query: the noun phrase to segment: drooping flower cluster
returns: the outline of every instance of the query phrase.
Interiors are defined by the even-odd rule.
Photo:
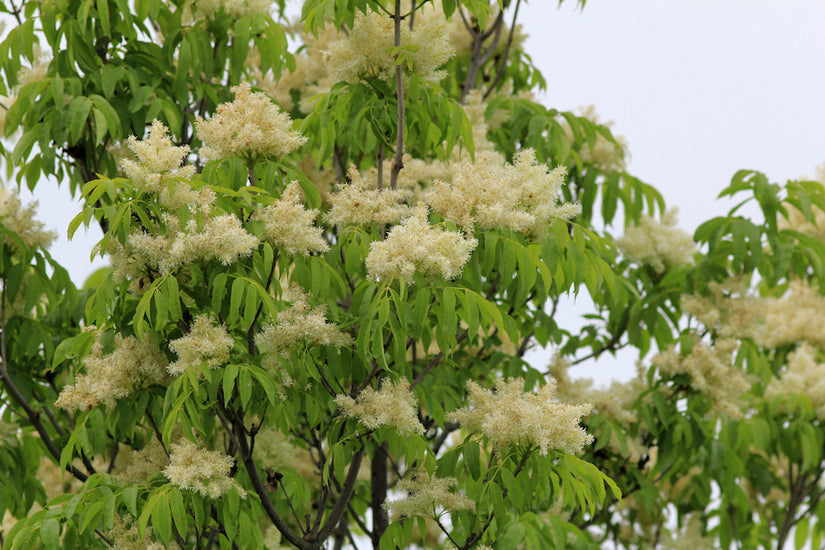
[[[171,448],[169,465],[164,469],[163,473],[170,482],[182,489],[194,491],[206,497],[215,499],[225,494],[233,488],[237,489],[240,494],[241,498],[246,498],[246,492],[230,475],[234,462],[233,458],[220,452],[201,448],[191,441],[184,438],[178,443],[172,444]]]
[[[555,381],[551,381],[538,389],[537,393],[524,393],[524,379],[501,380],[493,390],[484,388],[472,380],[467,382],[469,406],[452,412],[451,419],[460,423],[463,429],[483,435],[497,447],[512,445],[538,445],[542,454],[547,454],[548,450],[557,449],[567,453],[576,453],[593,440],[579,424],[580,419],[591,411],[591,404],[574,405],[558,402],[555,398]]]
[[[817,417],[821,420],[825,420],[825,364],[817,360],[816,350],[809,345],[804,344],[788,355],[788,360],[786,369],[778,378],[772,379],[766,388],[765,393],[765,398],[784,397],[793,399],[800,395],[806,397],[810,402]]]
[[[386,501],[384,506],[394,518],[419,516],[437,518],[445,513],[466,510],[472,510],[476,507],[474,501],[459,493],[449,490],[457,485],[457,479],[452,477],[439,478],[430,474],[422,468],[416,470],[408,477],[399,481],[395,488],[408,494],[404,498]]]
[[[423,434],[424,429],[417,415],[417,401],[414,395],[409,389],[409,381],[402,379],[395,382],[384,380],[379,390],[375,390],[370,387],[365,388],[355,399],[347,395],[336,395],[335,402],[347,417],[356,418],[365,426],[370,429],[377,429],[383,426],[394,426],[401,435]]]
[[[682,374],[690,376],[690,387],[708,398],[714,411],[718,414],[738,418],[742,417],[742,408],[741,397],[752,387],[748,377],[734,364],[733,355],[738,348],[738,341],[731,339],[717,339],[711,347],[695,336],[689,353],[681,353],[674,345],[652,357],[652,363],[664,377]]]
[[[391,83],[395,81],[396,60],[393,55],[394,41],[394,20],[379,13],[371,13],[366,15],[358,15],[351,30],[348,35],[332,43],[324,53],[324,58],[330,74],[334,80],[353,83],[365,78],[374,77]],[[420,21],[411,31],[408,25],[402,24],[400,42],[403,49],[402,68],[406,74],[415,74],[424,80],[437,81],[444,77],[444,73],[438,70],[454,54],[443,20],[428,19]]]
[[[328,222],[340,226],[374,223],[387,224],[396,223],[411,212],[411,208],[403,203],[412,195],[408,189],[384,189],[380,190],[363,178],[355,166],[351,166],[347,174],[348,184],[338,186],[335,192],[329,198],[332,207],[325,217]]]
[[[307,210],[302,203],[303,194],[298,182],[292,182],[283,190],[280,199],[256,212],[254,218],[264,223],[264,238],[279,247],[284,248],[289,254],[297,254],[308,255],[313,252],[325,252],[329,250],[329,245],[323,237],[321,228],[314,225],[319,210]]]
[[[534,150],[526,149],[516,154],[512,165],[499,163],[497,154],[480,154],[475,162],[466,161],[459,163],[453,172],[451,183],[436,181],[426,196],[426,201],[447,219],[459,224],[467,231],[472,231],[476,225],[481,229],[505,228],[540,236],[546,234],[548,222],[553,218],[568,220],[578,215],[581,206],[571,203],[560,203],[558,193],[564,181],[565,169],[561,167],[549,172],[546,165],[537,163]]]
[[[101,404],[112,408],[117,400],[131,395],[135,390],[156,384],[167,385],[170,380],[165,369],[168,363],[164,353],[150,340],[140,341],[133,336],[115,335],[114,350],[106,354],[99,340],[93,345],[90,352],[83,360],[86,372],[78,374],[74,384],[65,386],[60,393],[55,405],[68,410],[87,410]]]
[[[415,271],[449,280],[458,277],[478,242],[473,238],[465,238],[461,233],[439,229],[430,225],[427,216],[427,209],[423,206],[418,206],[411,216],[405,218],[390,230],[384,241],[372,243],[366,261],[366,266],[369,276],[374,280],[379,280],[399,278],[409,284],[413,282]]]
[[[306,143],[307,138],[292,129],[292,121],[289,114],[282,112],[264,93],[251,91],[251,86],[247,81],[231,89],[236,98],[233,102],[220,104],[210,119],[198,118],[195,124],[198,134],[204,145],[200,152],[205,158],[221,159],[233,156],[242,158],[249,164],[254,163],[256,159],[270,157],[283,158]]]
[[[642,216],[640,223],[627,229],[626,235],[618,239],[617,243],[624,253],[630,260],[650,265],[657,273],[661,273],[668,268],[692,263],[696,248],[690,235],[677,226],[678,222],[678,210],[674,208],[665,212],[662,216],[662,221],[658,222],[647,216]]]
[[[228,362],[230,357],[230,353],[235,341],[223,326],[215,324],[212,318],[206,315],[200,315],[195,320],[188,334],[171,341],[169,345],[170,349],[178,355],[178,360],[168,365],[168,372],[173,375],[179,375],[189,368],[199,366],[211,368],[216,368]]]
[[[344,346],[352,343],[352,338],[347,334],[341,331],[336,324],[327,322],[325,315],[326,311],[326,306],[311,307],[309,303],[309,294],[305,293],[294,284],[290,289],[285,291],[283,298],[286,302],[291,302],[291,306],[277,314],[275,323],[266,325],[256,338],[256,342],[262,351],[272,352],[283,355],[288,355],[293,346],[300,342],[305,342],[310,345],[319,346],[323,345]]]
[[[56,232],[47,230],[42,222],[35,219],[37,205],[36,201],[23,206],[17,193],[0,186],[0,224],[19,236],[25,247],[30,248],[35,247],[48,248],[57,236]],[[0,234],[0,242],[9,246],[13,249],[17,248],[15,241]]]

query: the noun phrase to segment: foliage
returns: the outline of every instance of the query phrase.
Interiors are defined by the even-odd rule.
[[[152,0],[26,0],[0,4],[11,24],[0,41],[0,147],[10,175],[31,188],[52,175],[85,201],[68,231],[98,223],[105,235],[94,251],[113,262],[78,289],[47,252],[48,236],[11,192],[0,195],[0,378],[3,384],[0,460],[2,543],[10,548],[341,548],[344,544],[382,548],[648,548],[690,541],[698,547],[784,548],[786,541],[821,548],[825,511],[822,497],[825,346],[825,193],[820,182],[771,183],[758,172],[738,172],[723,194],[757,203],[763,221],[746,219],[736,209],[697,228],[692,242],[679,232],[658,191],[625,171],[623,142],[594,118],[544,107],[531,94],[545,82],[524,50],[517,22],[519,1],[410,2],[305,0],[300,28],[286,23],[284,2]],[[596,364],[623,347],[638,351],[638,378],[598,390],[568,373],[571,366]],[[566,296],[584,293],[594,304],[586,326],[575,331],[560,325],[555,313]],[[445,36],[444,65],[436,71],[416,55]],[[523,357],[536,344],[558,350],[551,366],[530,365]],[[376,41],[364,55],[345,56],[358,26]],[[326,61],[347,65],[347,80],[332,79]]]

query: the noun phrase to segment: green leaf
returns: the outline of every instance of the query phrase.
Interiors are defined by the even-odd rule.
[[[82,137],[86,123],[92,107],[92,101],[86,97],[75,97],[70,104],[68,108],[68,116],[70,132],[70,143],[76,143]]]
[[[55,518],[49,518],[44,521],[40,530],[40,535],[41,539],[46,546],[46,548],[60,548],[60,526],[58,520]]]

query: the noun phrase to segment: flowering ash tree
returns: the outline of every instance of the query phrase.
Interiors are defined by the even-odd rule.
[[[523,47],[518,1],[306,0],[300,22],[287,24],[284,3],[265,0],[7,0],[0,49],[0,123],[7,180],[23,185],[66,184],[85,205],[69,227],[99,225],[104,235],[92,252],[111,262],[78,289],[47,251],[53,237],[12,189],[0,193],[0,411],[0,508],[3,548],[381,548],[747,548],[822,547],[825,398],[825,193],[820,182],[800,181],[778,186],[757,172],[739,172],[723,195],[743,195],[762,209],[761,222],[732,214],[706,222],[691,239],[656,190],[625,172],[623,143],[590,109],[579,115],[543,107],[531,95],[545,84]],[[637,350],[639,377],[598,389],[582,376],[623,347]],[[557,317],[568,296],[584,292],[594,303],[585,327],[571,331]],[[555,349],[552,365],[530,365],[523,357],[535,345]]]

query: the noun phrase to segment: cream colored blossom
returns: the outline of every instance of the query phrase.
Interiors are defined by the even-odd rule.
[[[691,513],[682,518],[682,525],[674,529],[665,528],[657,538],[659,541],[659,547],[665,550],[713,550],[719,547],[716,542],[715,537],[704,537],[703,530],[702,519],[700,513]]]
[[[674,345],[652,357],[652,364],[658,368],[663,377],[684,374],[690,376],[690,387],[708,398],[714,411],[719,414],[737,418],[742,418],[742,397],[751,387],[751,382],[742,369],[734,364],[733,355],[739,345],[735,339],[718,339],[710,346],[695,336],[692,347],[687,354],[680,353]]]
[[[37,204],[37,200],[25,206],[20,201],[19,194],[0,186],[0,225],[17,234],[27,248],[39,247],[48,248],[57,236],[56,232],[45,229],[45,224],[35,219]],[[4,242],[13,249],[17,248],[16,242],[0,234],[0,242]]]
[[[557,356],[550,365],[549,372],[556,381],[556,399],[573,404],[589,404],[592,408],[592,412],[605,416],[624,429],[627,447],[626,454],[634,462],[639,460],[648,450],[643,443],[640,434],[632,438],[629,433],[631,426],[640,421],[633,405],[639,397],[647,388],[644,372],[639,368],[635,377],[625,382],[613,380],[608,387],[594,387],[593,378],[571,378],[568,372],[571,364],[563,358]],[[608,449],[621,454],[622,446],[616,433],[612,431]]]
[[[618,239],[617,244],[630,260],[650,265],[657,273],[661,273],[667,268],[693,263],[693,256],[696,252],[696,248],[690,235],[677,226],[678,222],[678,210],[674,208],[669,210],[663,214],[661,222],[657,222],[648,216],[642,216],[639,224],[628,228],[624,237]]]
[[[7,137],[5,132],[5,128],[6,118],[8,110],[12,108],[12,106],[16,100],[16,97],[13,93],[10,97],[0,95],[0,138]]]
[[[594,440],[579,424],[581,418],[592,410],[590,404],[572,405],[558,402],[555,398],[556,381],[552,380],[534,393],[524,393],[524,381],[519,378],[499,381],[494,390],[485,389],[472,380],[467,382],[469,406],[453,412],[449,418],[460,423],[463,429],[484,435],[497,447],[512,445],[538,445],[542,454],[547,454],[548,450],[557,449],[567,453],[576,453]]]
[[[547,166],[536,162],[535,152],[529,148],[516,154],[512,165],[499,163],[497,155],[483,153],[478,155],[475,162],[466,161],[458,164],[453,172],[451,183],[435,182],[430,192],[426,194],[426,202],[447,219],[459,224],[467,231],[472,231],[475,225],[482,229],[506,228],[543,237],[552,218],[568,220],[580,213],[580,206],[572,203],[560,203],[558,194],[564,181],[565,169],[560,167],[548,172]]]
[[[345,416],[358,419],[363,425],[370,429],[377,429],[383,426],[394,426],[401,435],[423,434],[424,428],[418,418],[417,412],[418,404],[414,394],[409,390],[409,381],[404,378],[395,382],[384,380],[379,390],[375,390],[370,387],[365,388],[355,399],[347,395],[338,395],[334,400]]]
[[[211,317],[207,315],[200,315],[195,320],[188,334],[171,341],[169,345],[170,349],[178,355],[178,361],[169,364],[168,370],[171,375],[180,375],[188,368],[199,366],[211,368],[217,368],[228,362],[230,358],[230,353],[235,341],[222,325],[216,325]]]
[[[593,165],[605,171],[622,170],[626,168],[624,152],[627,146],[626,139],[622,136],[614,136],[618,145],[611,142],[600,133],[597,133],[595,144],[584,143],[580,151],[580,156],[583,163]],[[601,122],[595,108],[591,105],[580,109],[583,116],[593,122],[607,127],[612,130],[613,121]],[[569,140],[574,140],[574,135],[565,118],[561,124]]]
[[[128,459],[128,464],[122,471],[115,475],[115,481],[120,484],[142,484],[152,475],[161,472],[169,462],[169,458],[166,453],[163,446],[158,439],[152,437],[144,446],[141,450],[130,452]]]
[[[19,71],[17,75],[18,82],[17,87],[19,88],[29,84],[45,80],[49,66],[51,61],[51,57],[50,53],[44,50],[36,43],[33,48],[34,58],[29,67],[22,67]]]
[[[319,210],[307,210],[302,203],[303,193],[298,182],[292,182],[282,191],[280,199],[256,212],[254,218],[264,223],[264,238],[279,247],[284,248],[289,254],[297,254],[308,255],[313,252],[325,252],[329,250],[329,245],[323,237],[322,229],[314,225]]]
[[[16,440],[19,427],[16,423],[12,422],[7,422],[3,420],[0,420],[0,447],[1,447],[11,442],[17,441]]]
[[[289,550],[292,546],[283,546],[281,543],[282,539],[280,531],[271,523],[264,532],[263,543],[265,550]]]
[[[132,335],[124,337],[118,334],[115,338],[114,350],[106,354],[99,340],[93,345],[90,352],[83,360],[86,372],[77,374],[74,385],[66,385],[60,393],[55,405],[68,410],[88,410],[101,403],[110,408],[114,406],[116,401],[132,394],[135,390],[153,385],[168,385],[170,380],[166,372],[168,361],[164,353],[149,339],[140,341]]]
[[[300,476],[306,479],[317,480],[319,476],[319,472],[316,467],[308,450],[292,442],[278,429],[274,427],[262,429],[257,435],[254,448],[253,456],[259,468],[272,469],[278,471],[293,470]]]
[[[450,489],[456,486],[458,482],[456,478],[449,477],[441,478],[429,474],[423,468],[415,471],[396,485],[396,489],[408,493],[405,498],[387,501],[384,506],[394,518],[403,517],[421,516],[435,518],[447,513],[465,510],[474,510],[475,502],[463,495]]]
[[[459,232],[447,231],[431,226],[428,221],[426,207],[418,206],[412,215],[403,219],[400,224],[392,228],[384,241],[372,243],[366,261],[366,266],[369,276],[375,280],[399,278],[410,284],[416,271],[449,280],[459,276],[478,242],[473,238],[466,238]]]
[[[283,158],[306,143],[307,138],[292,129],[292,121],[289,115],[281,111],[264,93],[252,92],[248,81],[232,88],[235,98],[233,102],[220,104],[211,119],[198,118],[195,124],[198,134],[204,145],[200,152],[206,158],[221,159],[233,156],[240,157],[248,163],[254,163],[257,159],[270,157]]]
[[[332,43],[324,53],[324,60],[333,79],[353,83],[371,76],[391,83],[395,83],[396,61],[392,53],[394,46],[394,25],[393,20],[381,13],[372,12],[366,15],[358,14],[348,35]],[[411,31],[408,25],[402,24],[400,42],[403,49],[403,61],[401,66],[405,74],[415,74],[424,80],[435,81],[441,80],[445,74],[437,69],[448,61],[453,53],[443,20],[421,20]]]
[[[270,14],[273,2],[272,0],[192,0],[191,4],[187,4],[186,8],[188,13],[196,19],[209,18],[214,18],[220,14],[221,10],[233,20],[237,20],[244,16],[249,16],[261,14],[266,15]]]
[[[817,417],[821,420],[825,420],[825,363],[818,361],[815,349],[809,345],[804,344],[788,355],[787,368],[780,374],[779,378],[773,378],[765,389],[765,398],[771,398],[784,396],[789,399],[794,399],[798,396],[805,396],[810,402]]]
[[[116,550],[178,550],[179,546],[175,542],[165,545],[152,539],[153,535],[152,526],[147,526],[145,530],[141,533],[139,529],[138,523],[133,516],[127,514],[126,516],[114,515],[114,527],[106,533],[106,537],[111,541],[112,547]]]
[[[782,296],[753,296],[741,281],[730,280],[723,283],[710,283],[708,297],[690,296],[682,298],[682,306],[684,310],[694,315],[709,328],[716,330],[719,335],[728,338],[750,338],[759,346],[772,348],[794,343],[807,342],[825,348],[825,299],[817,285],[803,280],[794,280],[789,283],[787,291]]]
[[[349,183],[337,187],[336,192],[329,197],[332,207],[325,217],[329,223],[341,226],[373,223],[386,224],[396,223],[403,217],[411,214],[411,208],[403,202],[411,196],[411,192],[405,189],[387,189],[378,190],[375,184],[367,181],[353,164],[349,170],[347,176]]]
[[[309,294],[303,292],[298,286],[294,285],[284,293],[284,300],[291,303],[290,307],[277,313],[275,323],[266,325],[256,338],[256,343],[262,351],[271,352],[282,355],[288,355],[293,346],[300,342],[318,346],[324,345],[341,346],[349,345],[353,340],[350,336],[339,329],[336,324],[326,321],[326,306],[311,307],[309,303]]]
[[[181,230],[178,217],[166,214],[164,218],[166,229],[164,235],[154,235],[136,230],[129,236],[126,247],[121,251],[114,250],[112,255],[118,255],[117,263],[125,274],[146,271],[146,267],[165,275],[185,265],[203,260],[207,261],[218,260],[224,265],[229,265],[240,257],[249,255],[259,244],[257,238],[245,230],[236,216],[231,214],[207,217],[199,229],[197,219],[189,219],[184,230]]]
[[[291,112],[297,106],[300,112],[306,114],[311,112],[315,104],[313,96],[328,91],[335,82],[329,75],[323,59],[323,51],[327,49],[331,42],[338,39],[339,29],[330,23],[321,29],[317,29],[317,35],[307,33],[303,24],[299,24],[294,31],[298,36],[302,48],[294,53],[296,63],[293,71],[285,68],[278,79],[270,72],[264,73],[261,68],[261,52],[256,48],[251,49],[246,62],[252,81],[287,112]],[[298,105],[294,103],[293,95],[298,96]]]
[[[142,186],[146,192],[162,193],[161,180],[164,176],[183,178],[191,178],[195,173],[195,166],[184,164],[189,152],[189,146],[175,146],[168,134],[168,128],[156,118],[152,123],[147,139],[139,140],[134,136],[130,136],[127,142],[128,149],[135,155],[136,159],[120,158],[120,164],[126,177],[133,180],[137,184]]]
[[[163,472],[170,482],[182,489],[194,491],[208,498],[218,498],[230,491],[233,487],[237,489],[242,498],[246,498],[246,492],[233,478],[229,477],[235,462],[233,458],[220,452],[204,449],[187,439],[183,439],[178,443],[171,445],[170,462]]]

